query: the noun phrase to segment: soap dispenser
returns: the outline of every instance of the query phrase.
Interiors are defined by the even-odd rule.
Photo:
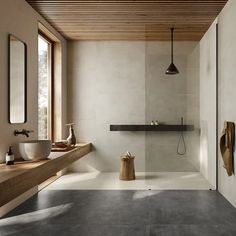
[[[69,123],[71,124],[65,124],[70,127],[69,130],[69,135],[67,139],[68,144],[71,145],[75,145],[76,143],[76,137],[75,136],[73,127],[74,123]]]
[[[6,160],[6,165],[13,165],[14,163],[14,156],[10,145],[8,152],[6,153],[5,162]]]

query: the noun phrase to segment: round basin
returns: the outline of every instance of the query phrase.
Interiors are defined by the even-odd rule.
[[[30,141],[20,142],[19,145],[19,149],[21,156],[24,160],[37,160],[46,159],[49,155],[51,151],[52,145],[52,141],[50,140],[32,140]]]

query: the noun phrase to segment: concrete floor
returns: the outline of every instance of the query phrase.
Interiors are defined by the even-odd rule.
[[[132,181],[123,181],[119,180],[119,173],[115,172],[92,172],[88,173],[73,173],[67,174],[63,176],[53,183],[47,187],[47,189],[54,190],[150,190],[148,189],[157,190],[208,190],[213,188],[205,178],[198,172],[136,172],[136,180]]]
[[[161,236],[216,236],[220,235],[231,236],[236,236],[236,210],[217,192],[204,190],[200,191],[180,190],[176,191],[140,190],[50,190],[46,188],[0,220],[0,235],[34,236],[41,235],[55,235],[104,236],[152,236],[156,235]]]

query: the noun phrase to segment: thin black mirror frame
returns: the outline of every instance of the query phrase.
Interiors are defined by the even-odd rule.
[[[14,35],[12,34],[8,34],[8,121],[10,124],[22,124],[27,122],[27,44],[23,41]],[[20,123],[12,123],[10,115],[11,115],[10,110],[10,99],[11,94],[10,87],[11,83],[10,72],[10,63],[11,57],[10,59],[11,41],[11,36],[15,38],[21,42],[23,43],[24,47],[24,121]]]

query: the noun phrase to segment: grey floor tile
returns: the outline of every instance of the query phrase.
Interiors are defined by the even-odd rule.
[[[150,228],[150,236],[235,236],[236,234],[236,230],[235,226],[217,225],[183,225],[179,224],[181,225],[151,225]]]
[[[31,227],[20,229],[17,231],[4,235],[19,236],[33,236],[31,235],[38,236],[46,235],[51,236],[103,236],[101,235],[108,236],[146,236],[146,227],[143,225],[95,225],[91,224],[83,225],[74,225],[70,227],[66,226],[67,225],[49,224],[38,224],[40,225],[35,225]]]
[[[103,235],[108,236],[146,236],[146,227],[143,225],[91,225],[91,227],[89,226],[79,226],[75,228],[74,227],[74,232],[79,233],[76,235],[87,236],[99,236]]]
[[[98,235],[113,236],[119,235],[142,236],[154,235],[175,236],[175,235],[188,236],[203,235],[210,236],[225,235],[227,236],[236,235],[236,209],[218,193],[214,191],[145,191],[91,190],[44,190],[39,193],[11,212],[0,220],[0,235],[49,235],[69,235],[94,236]]]
[[[149,199],[149,203],[150,223],[153,224],[203,224],[207,223],[218,224],[231,223],[236,222],[236,212],[234,208],[219,194],[215,192],[207,191],[164,191],[156,195],[154,195]]]
[[[23,213],[28,213],[39,210],[46,209],[47,217],[42,220],[46,223],[67,223],[74,224],[90,222],[96,224],[118,224],[146,224],[148,219],[148,211],[147,202],[140,200],[134,200],[132,197],[134,192],[126,191],[126,195],[123,191],[69,191],[69,194],[62,193],[55,191],[51,191],[54,193],[46,194],[38,194],[38,196],[31,199],[6,216],[9,217]],[[68,209],[60,214],[50,214],[51,208],[55,207],[59,209],[65,205],[69,205]],[[53,197],[53,201],[49,199]]]
[[[73,231],[73,227],[69,227],[64,225],[56,225],[50,224],[52,225],[46,224],[40,224],[36,225],[36,224],[32,226],[27,228],[22,228],[15,232],[10,234],[7,234],[7,236],[40,236],[44,235],[51,236],[67,236],[74,235],[78,235],[80,234],[75,234],[77,233]]]

